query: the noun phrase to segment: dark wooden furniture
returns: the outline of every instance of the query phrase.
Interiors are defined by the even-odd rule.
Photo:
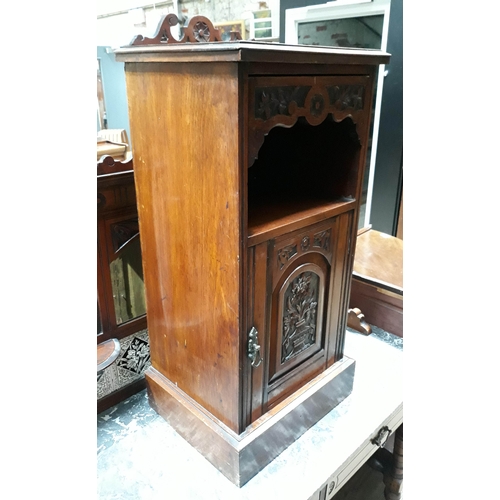
[[[194,17],[184,32],[184,40],[209,43],[176,43],[169,31],[178,19],[169,14],[152,40],[137,37],[130,46],[116,50],[116,60],[125,62],[125,67],[147,300],[152,367],[145,372],[151,405],[235,484],[244,484],[352,391],[355,361],[343,355],[347,311],[362,181],[369,130],[373,83],[377,65],[390,59],[382,52],[284,45],[241,41],[217,42],[217,33],[207,18]]]
[[[120,162],[110,156],[103,156],[97,164],[97,345],[113,339],[120,340],[147,328],[146,309],[135,190],[132,158],[125,162]],[[99,401],[97,411],[102,411],[145,387],[144,378]]]
[[[403,240],[371,229],[369,229],[358,235],[354,264],[350,301],[350,307],[359,309],[364,316],[364,321],[401,337],[403,336]]]

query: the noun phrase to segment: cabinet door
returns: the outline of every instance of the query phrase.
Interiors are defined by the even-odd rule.
[[[343,347],[340,333],[345,327],[346,306],[347,275],[350,268],[349,241],[352,231],[353,211],[275,238],[252,249],[253,302],[251,320],[258,332],[264,363],[252,371],[252,420],[261,415],[321,373],[342,356]]]

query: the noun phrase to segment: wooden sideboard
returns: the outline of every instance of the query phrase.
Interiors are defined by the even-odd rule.
[[[113,338],[121,339],[147,327],[146,308],[144,292],[142,263],[140,245],[138,219],[132,158],[124,163],[109,156],[104,156],[97,164],[97,213],[98,309],[98,321],[97,344]]]
[[[171,39],[170,26],[176,23],[176,16],[168,15],[152,40],[137,37],[130,46],[116,50],[116,59],[125,63],[125,69],[145,281],[152,367],[145,371],[151,405],[236,485],[242,485],[348,395],[352,391],[355,361],[344,355],[344,339],[359,208],[372,105],[373,84],[377,66],[390,58],[380,51],[324,48],[241,41],[220,42],[210,21],[198,15],[184,30],[184,44]]]
[[[146,307],[139,233],[137,208],[132,159],[122,162],[108,155],[101,158],[97,163],[97,333],[98,355],[98,394],[97,411],[100,412],[144,388],[145,382],[136,363],[126,356],[134,349],[126,349],[132,337],[147,329]],[[117,346],[118,352],[114,354],[115,362],[120,363],[121,356],[126,358],[125,373],[118,382],[116,373],[103,375],[104,369],[99,370],[99,353],[105,344]],[[146,344],[141,339],[140,344]],[[113,379],[112,385],[109,378]]]

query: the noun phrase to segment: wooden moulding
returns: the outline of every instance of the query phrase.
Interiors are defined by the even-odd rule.
[[[354,275],[351,285],[350,306],[358,308],[362,311],[367,321],[371,324],[383,329],[400,337],[403,337],[403,296],[384,289],[380,287],[358,280]]]
[[[150,366],[145,374],[150,405],[185,439],[234,484],[240,487],[246,483],[310,428],[347,397],[352,392],[355,368],[355,360],[344,357],[288,398],[254,422],[242,434],[238,435],[204,409],[154,368]]]

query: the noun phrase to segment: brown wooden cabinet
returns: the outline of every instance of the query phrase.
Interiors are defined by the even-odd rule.
[[[161,43],[158,37],[154,43],[134,45],[116,50],[116,59],[125,63],[147,306],[152,366],[146,373],[150,404],[234,483],[242,485],[349,394],[352,388],[355,362],[342,354],[363,173],[369,130],[373,83],[377,65],[389,61],[387,53],[249,42]]]

